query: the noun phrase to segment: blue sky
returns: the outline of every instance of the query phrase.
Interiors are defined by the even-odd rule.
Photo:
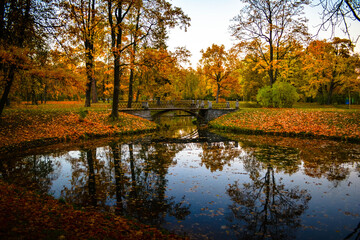
[[[196,68],[198,60],[201,58],[200,50],[205,49],[214,43],[219,45],[224,44],[228,50],[234,43],[229,30],[232,18],[238,14],[243,5],[240,0],[169,0],[173,5],[181,8],[191,19],[191,25],[187,32],[183,30],[175,29],[171,30],[170,33],[168,42],[169,50],[174,50],[175,47],[181,47],[185,46],[192,54],[191,60],[193,68]],[[317,29],[315,26],[320,23],[320,9],[308,6],[306,9],[305,16],[309,19],[308,28],[311,33],[315,33]],[[352,34],[355,36],[360,34],[360,23],[355,21],[352,25]],[[322,32],[320,36],[321,39],[330,37],[330,33]],[[355,50],[360,53],[359,40]],[[339,37],[345,37],[343,35]]]

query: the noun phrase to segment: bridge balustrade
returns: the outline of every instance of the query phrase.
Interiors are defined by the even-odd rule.
[[[193,100],[166,101],[162,101],[157,100],[153,101],[149,101],[133,102],[131,108],[132,109],[169,109],[173,108],[194,109],[226,109],[231,107],[234,108],[238,108],[238,102],[235,103],[225,102],[216,103],[215,101]],[[126,101],[120,101],[119,104],[119,109],[127,109],[128,107],[128,102]]]

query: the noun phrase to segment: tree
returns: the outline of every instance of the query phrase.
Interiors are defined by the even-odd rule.
[[[65,42],[72,47],[73,52],[77,50],[83,53],[85,62],[87,79],[85,97],[85,107],[90,107],[91,102],[97,102],[97,97],[95,73],[95,44],[96,38],[100,38],[99,31],[105,27],[103,26],[98,26],[104,21],[104,16],[101,15],[103,7],[101,1],[93,0],[72,0],[70,1],[64,0],[59,3],[60,11],[59,15],[63,22],[63,28],[57,28],[59,41]],[[80,42],[84,46],[78,46]]]
[[[114,78],[113,95],[113,99],[111,117],[118,118],[118,111],[120,90],[121,58],[121,53],[131,45],[123,46],[123,40],[124,26],[125,18],[135,3],[134,1],[123,1],[107,0],[108,12],[108,19],[111,31],[111,47],[113,55],[114,67]],[[139,4],[138,1],[136,3]]]
[[[183,12],[180,8],[174,7],[166,1],[158,1],[143,1],[133,9],[129,15],[129,28],[131,43],[130,54],[130,67],[128,101],[128,108],[131,108],[134,93],[133,88],[135,74],[136,58],[142,40],[145,46],[161,50],[166,50],[167,28],[173,28],[179,24],[181,29],[183,27],[186,29],[189,25],[190,20]]]
[[[278,62],[282,60],[287,54],[287,49],[291,47],[291,39],[301,38],[307,35],[307,29],[305,25],[306,19],[302,17],[304,5],[308,4],[308,0],[245,0],[246,6],[241,10],[240,14],[233,19],[234,23],[231,27],[233,36],[237,38],[241,42],[240,46],[245,46],[251,52],[255,52],[260,56],[263,63],[263,68],[267,71],[271,85],[275,83],[279,75]]]
[[[240,69],[240,79],[241,93],[244,100],[255,100],[256,102],[256,97],[258,90],[266,85],[266,73],[259,68],[258,65],[261,60],[259,55],[255,53],[248,53],[245,57],[241,62]]]
[[[303,88],[307,95],[312,97],[319,96],[322,103],[331,104],[333,101],[333,96],[337,91],[339,94],[342,88],[347,86],[351,86],[354,81],[359,84],[358,74],[356,72],[359,62],[358,56],[351,55],[354,47],[350,40],[337,38],[334,38],[331,42],[316,40],[310,43],[304,56],[304,68],[307,73],[307,84]]]
[[[138,88],[138,95],[142,94],[144,98],[148,99],[155,98],[164,98],[169,97],[175,93],[173,81],[178,72],[177,63],[177,58],[169,52],[163,49],[153,49],[149,48],[143,50],[140,55],[139,64],[140,67],[139,72],[139,76],[141,84]]]
[[[201,49],[202,57],[200,61],[201,67],[200,72],[207,78],[212,81],[215,90],[216,102],[218,103],[220,95],[226,96],[228,90],[232,87],[237,84],[237,79],[234,75],[236,68],[236,57],[229,52],[225,51],[225,46],[223,45],[219,46],[214,44],[210,47],[208,47],[206,51],[202,50]]]
[[[53,13],[52,2],[43,0],[36,1],[34,0],[26,0],[12,1],[2,0],[0,4],[0,70],[3,72],[0,84],[0,88],[3,92],[0,101],[0,116],[2,113],[5,105],[9,98],[10,91],[16,77],[16,73],[20,70],[28,69],[31,65],[30,53],[36,43],[40,41],[44,41],[45,37],[44,26],[47,26],[47,20]]]
[[[112,51],[114,56],[114,89],[112,110],[111,117],[118,118],[118,110],[120,87],[120,76],[123,66],[127,65],[122,54],[126,50],[132,46],[133,50],[136,49],[137,44],[151,34],[156,25],[157,27],[161,21],[168,27],[174,27],[178,24],[182,24],[185,27],[189,25],[189,18],[184,14],[180,8],[174,7],[168,2],[164,0],[150,0],[146,1],[138,0],[121,0],[123,1],[108,0],[108,16],[111,32]],[[131,13],[135,13],[135,31],[133,31],[133,39],[129,42],[124,42],[125,37],[129,28],[133,22],[128,22]],[[131,97],[132,99],[132,82],[130,82],[130,86],[129,88]],[[132,60],[135,60],[135,55],[132,55]],[[135,54],[134,50],[131,54]]]
[[[349,25],[349,21],[360,21],[360,2],[357,0],[354,1],[350,0],[320,0],[320,2],[316,5],[320,5],[323,9],[322,14],[322,24],[320,25],[319,32],[322,28],[326,30],[330,27],[332,28],[332,33],[334,33],[335,27],[344,24],[344,31],[350,37]]]

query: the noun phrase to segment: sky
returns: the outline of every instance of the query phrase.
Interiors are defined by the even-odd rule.
[[[227,50],[233,46],[236,41],[231,36],[229,28],[232,23],[231,21],[240,11],[244,5],[240,0],[169,0],[173,5],[181,8],[191,19],[191,25],[186,32],[178,28],[170,30],[168,42],[169,50],[172,51],[177,47],[185,47],[191,52],[192,56],[190,59],[191,67],[196,68],[197,64],[201,57],[200,51],[203,49],[205,50],[213,44],[219,45],[224,44]],[[320,8],[318,8],[307,6],[305,10],[305,15],[308,20],[309,18],[308,27],[310,33],[315,34],[318,29],[316,26],[321,22],[320,15]],[[360,35],[360,22],[353,22],[351,28],[351,33],[354,37]],[[327,32],[320,32],[319,39],[329,39],[331,30]],[[360,39],[356,45],[355,51],[360,53]],[[338,37],[346,37],[339,30]]]

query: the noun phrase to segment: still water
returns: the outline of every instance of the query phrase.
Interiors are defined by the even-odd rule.
[[[247,135],[216,134],[192,125],[192,117],[165,116],[158,120],[164,129],[152,134],[116,139],[107,139],[85,142],[72,145],[59,145],[0,159],[0,177],[15,183],[50,193],[55,197],[78,206],[95,206],[101,211],[109,211],[137,219],[144,223],[158,226],[193,239],[360,239],[360,145],[330,141]]]

